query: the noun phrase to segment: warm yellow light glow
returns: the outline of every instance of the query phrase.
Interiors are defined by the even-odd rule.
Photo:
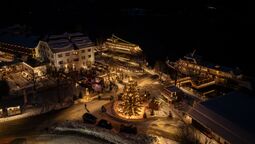
[[[114,101],[113,108],[116,114],[120,117],[124,119],[128,119],[133,120],[143,119],[143,115],[145,112],[145,106],[143,106],[141,107],[139,113],[138,111],[138,115],[130,115],[132,116],[126,115],[124,114],[122,108],[118,105],[122,103],[118,101],[117,101],[115,103]]]
[[[131,82],[133,80],[131,76],[129,78],[129,82]]]
[[[20,109],[20,106],[15,106],[17,107],[8,107],[7,110],[8,110]]]

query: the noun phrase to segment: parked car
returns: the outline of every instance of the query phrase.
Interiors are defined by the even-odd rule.
[[[112,129],[113,128],[111,123],[104,119],[102,119],[98,122],[97,126],[108,129]]]
[[[97,117],[96,117],[93,115],[89,113],[85,113],[83,116],[83,119],[84,123],[95,124],[97,121]]]
[[[152,75],[150,78],[153,80],[159,79],[159,76],[157,75]]]
[[[120,127],[120,132],[122,132],[132,134],[137,134],[137,128],[135,126],[131,125],[125,125],[121,124]]]

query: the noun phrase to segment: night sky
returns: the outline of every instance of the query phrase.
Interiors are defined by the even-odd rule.
[[[55,1],[43,0],[8,0],[8,3],[1,1],[1,7],[0,11],[1,21],[1,27],[17,23],[26,24],[36,33],[60,33],[66,31],[81,31],[85,32],[91,36],[93,40],[102,40],[114,33],[118,36],[131,42],[138,43],[145,52],[151,63],[158,59],[165,60],[167,57],[174,60],[197,48],[198,53],[205,59],[214,63],[234,67],[238,66],[249,75],[254,75],[255,71],[251,67],[254,55],[252,51],[254,47],[253,39],[251,29],[251,13],[244,2],[239,2],[216,0],[190,0],[166,1],[162,0],[146,1],[134,1],[128,0],[120,1],[106,0],[108,1],[90,0]]]

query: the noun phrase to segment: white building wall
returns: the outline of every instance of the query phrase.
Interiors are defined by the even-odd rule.
[[[77,70],[81,68],[86,68],[88,65],[93,64],[94,64],[95,58],[94,54],[95,48],[95,46],[80,48],[76,50],[72,50],[68,51],[54,53],[49,46],[47,42],[41,41],[40,40],[36,53],[37,57],[42,59],[43,60],[49,60],[50,64],[54,66],[58,69],[62,67],[64,68],[68,67],[71,68],[74,66],[75,66]]]
[[[87,67],[90,64],[94,64],[95,59],[94,52],[94,48],[96,47],[92,46],[94,47],[88,47],[76,50],[67,51],[63,52],[55,53],[54,56],[54,63],[55,67],[59,68],[64,67],[64,68],[69,67],[76,67],[78,69]]]
[[[40,58],[41,56],[40,51],[39,53],[40,47],[40,41],[37,46],[35,48],[35,58]]]

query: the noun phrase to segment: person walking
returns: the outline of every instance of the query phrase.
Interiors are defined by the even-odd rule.
[[[101,112],[104,113],[106,112],[106,109],[103,105],[101,108]]]
[[[84,107],[85,105],[85,109],[88,113],[89,111],[86,104],[85,102]]]

